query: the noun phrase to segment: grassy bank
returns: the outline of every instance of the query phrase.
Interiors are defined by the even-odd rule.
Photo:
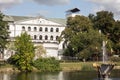
[[[61,67],[63,71],[86,71],[95,70],[97,69],[93,67],[93,63],[96,63],[101,64],[101,62],[62,62],[61,64],[60,62],[60,67]],[[116,64],[115,69],[119,69],[120,69],[120,64],[118,61],[117,63],[114,64]],[[118,67],[118,66],[119,66],[119,67]],[[117,67],[117,68],[116,68],[116,67]]]
[[[64,63],[60,63],[60,67],[61,67],[63,71],[81,71],[81,70],[85,71],[94,70],[93,65],[92,67],[93,62],[62,62]]]
[[[93,67],[93,63],[96,63],[101,64],[101,62],[62,62],[61,61],[60,66],[63,72],[64,71],[86,71],[95,70],[97,69]],[[18,69],[11,65],[7,64],[5,65],[0,66],[0,72],[10,72],[8,71],[13,72],[17,72],[15,71],[19,72]],[[116,69],[120,69],[120,63],[118,62],[114,63],[117,65],[113,68]],[[36,71],[34,68],[33,72],[35,70],[36,72],[37,68]]]

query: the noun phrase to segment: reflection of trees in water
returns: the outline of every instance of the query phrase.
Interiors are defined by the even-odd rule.
[[[11,80],[11,74],[8,74],[0,72],[0,80]]]
[[[41,72],[36,72],[22,73],[0,73],[0,80],[93,80],[97,78],[96,73],[96,71],[76,71],[72,72],[43,72],[45,73]],[[113,70],[110,77],[113,78],[119,78],[118,80],[120,80],[119,71],[120,73],[120,70],[116,70],[116,71]]]

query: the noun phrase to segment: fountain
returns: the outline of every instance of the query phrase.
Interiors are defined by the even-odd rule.
[[[93,67],[96,67],[97,68],[98,78],[100,80],[109,80],[109,76],[112,69],[114,68],[115,64],[108,63],[108,58],[106,52],[106,43],[107,42],[103,41],[103,47],[102,45],[103,54],[103,58],[102,56],[103,61],[101,65],[94,63],[93,62]]]

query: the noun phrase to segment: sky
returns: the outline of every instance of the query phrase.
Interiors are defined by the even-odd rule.
[[[43,16],[49,18],[65,18],[66,11],[70,9],[77,8],[81,9],[80,10],[80,14],[86,16],[87,16],[91,13],[94,14],[99,11],[104,10],[110,11],[113,12],[116,19],[120,19],[120,0],[0,0],[0,11],[5,14],[8,15],[25,16]]]

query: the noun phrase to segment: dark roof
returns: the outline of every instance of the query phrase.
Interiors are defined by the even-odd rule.
[[[72,8],[74,9],[71,9],[65,12],[74,12],[72,13],[77,12],[81,11],[77,8]]]

